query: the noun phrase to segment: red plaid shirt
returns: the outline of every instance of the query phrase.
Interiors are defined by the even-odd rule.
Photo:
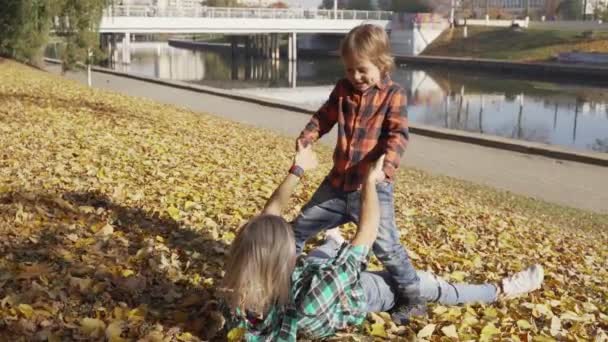
[[[338,123],[338,138],[333,157],[334,165],[329,175],[329,181],[334,188],[346,191],[353,191],[359,189],[363,182],[368,165],[385,153],[386,155],[383,169],[389,181],[393,180],[409,138],[405,91],[401,86],[394,82],[387,76],[381,82],[362,93],[353,88],[350,82],[345,79],[338,81],[328,100],[313,116],[302,132],[299,138],[305,146],[315,141],[332,129],[336,122]]]

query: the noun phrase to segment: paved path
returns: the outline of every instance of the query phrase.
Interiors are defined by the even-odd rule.
[[[436,174],[445,175],[525,195],[568,206],[599,212],[608,213],[608,168],[529,155],[470,144],[413,135],[412,140],[402,164]],[[164,103],[177,105],[259,127],[268,128],[285,135],[295,137],[311,117],[308,115],[191,91],[183,90],[157,84],[95,72],[92,77],[94,86],[115,91],[132,96],[144,97]],[[335,141],[335,131],[322,138],[323,143],[332,145]],[[85,74],[69,74],[65,76],[86,83]],[[59,73],[59,67],[49,65],[49,71]]]

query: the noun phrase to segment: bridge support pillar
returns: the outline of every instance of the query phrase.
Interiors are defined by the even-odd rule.
[[[118,62],[118,58],[117,41],[117,35],[115,34],[111,34],[110,37],[110,46],[111,44],[110,53],[110,59],[112,63],[114,63]]]
[[[122,46],[123,51],[122,52],[122,62],[125,64],[130,64],[131,60],[130,41],[131,39],[130,32],[126,32],[123,39]]]
[[[290,61],[294,61],[297,60],[297,33],[293,32],[289,34],[288,53],[288,57]]]
[[[276,34],[272,34],[272,59],[275,60],[280,60],[280,41],[279,39],[280,37],[278,33],[274,33]]]
[[[271,48],[271,38],[270,34],[268,34],[264,36],[264,57],[266,58],[270,58]]]
[[[231,57],[234,65],[238,54],[237,55],[238,43],[238,37],[236,36],[230,36],[231,48]]]
[[[247,59],[248,60],[251,55],[251,36],[247,35],[249,36],[245,36],[245,56]]]
[[[288,34],[288,42],[287,51],[288,59],[289,61],[293,61],[293,36],[290,34]]]

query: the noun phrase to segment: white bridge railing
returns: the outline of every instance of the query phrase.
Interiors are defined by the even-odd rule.
[[[285,9],[269,8],[232,8],[199,6],[193,7],[165,7],[138,5],[130,5],[126,6],[112,6],[104,10],[104,17],[184,17],[207,18],[240,18],[263,19],[324,19],[347,20],[391,20],[392,12],[388,11],[328,10],[322,9],[317,9],[289,8]]]

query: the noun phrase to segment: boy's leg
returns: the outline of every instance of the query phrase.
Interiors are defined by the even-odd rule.
[[[425,302],[420,296],[420,282],[415,270],[405,249],[401,244],[399,233],[397,229],[394,214],[393,183],[384,182],[376,185],[380,204],[381,216],[377,239],[373,246],[373,250],[376,256],[391,275],[397,286],[399,301],[409,305],[416,305]],[[360,209],[360,191],[350,193],[348,199],[349,213],[357,223],[359,221]]]
[[[497,300],[497,286],[488,283],[483,284],[451,283],[431,273],[422,271],[418,271],[418,275],[420,279],[420,288],[421,296],[426,300],[432,302],[438,302],[445,305],[453,305],[470,303],[474,302],[491,303]]]
[[[296,243],[296,251],[298,255],[302,252],[303,247],[306,241],[313,235],[324,229],[336,227],[350,221],[346,213],[346,202],[344,196],[338,191],[332,188],[327,180],[324,180],[314,194],[310,201],[304,206],[296,219],[292,222]]]

